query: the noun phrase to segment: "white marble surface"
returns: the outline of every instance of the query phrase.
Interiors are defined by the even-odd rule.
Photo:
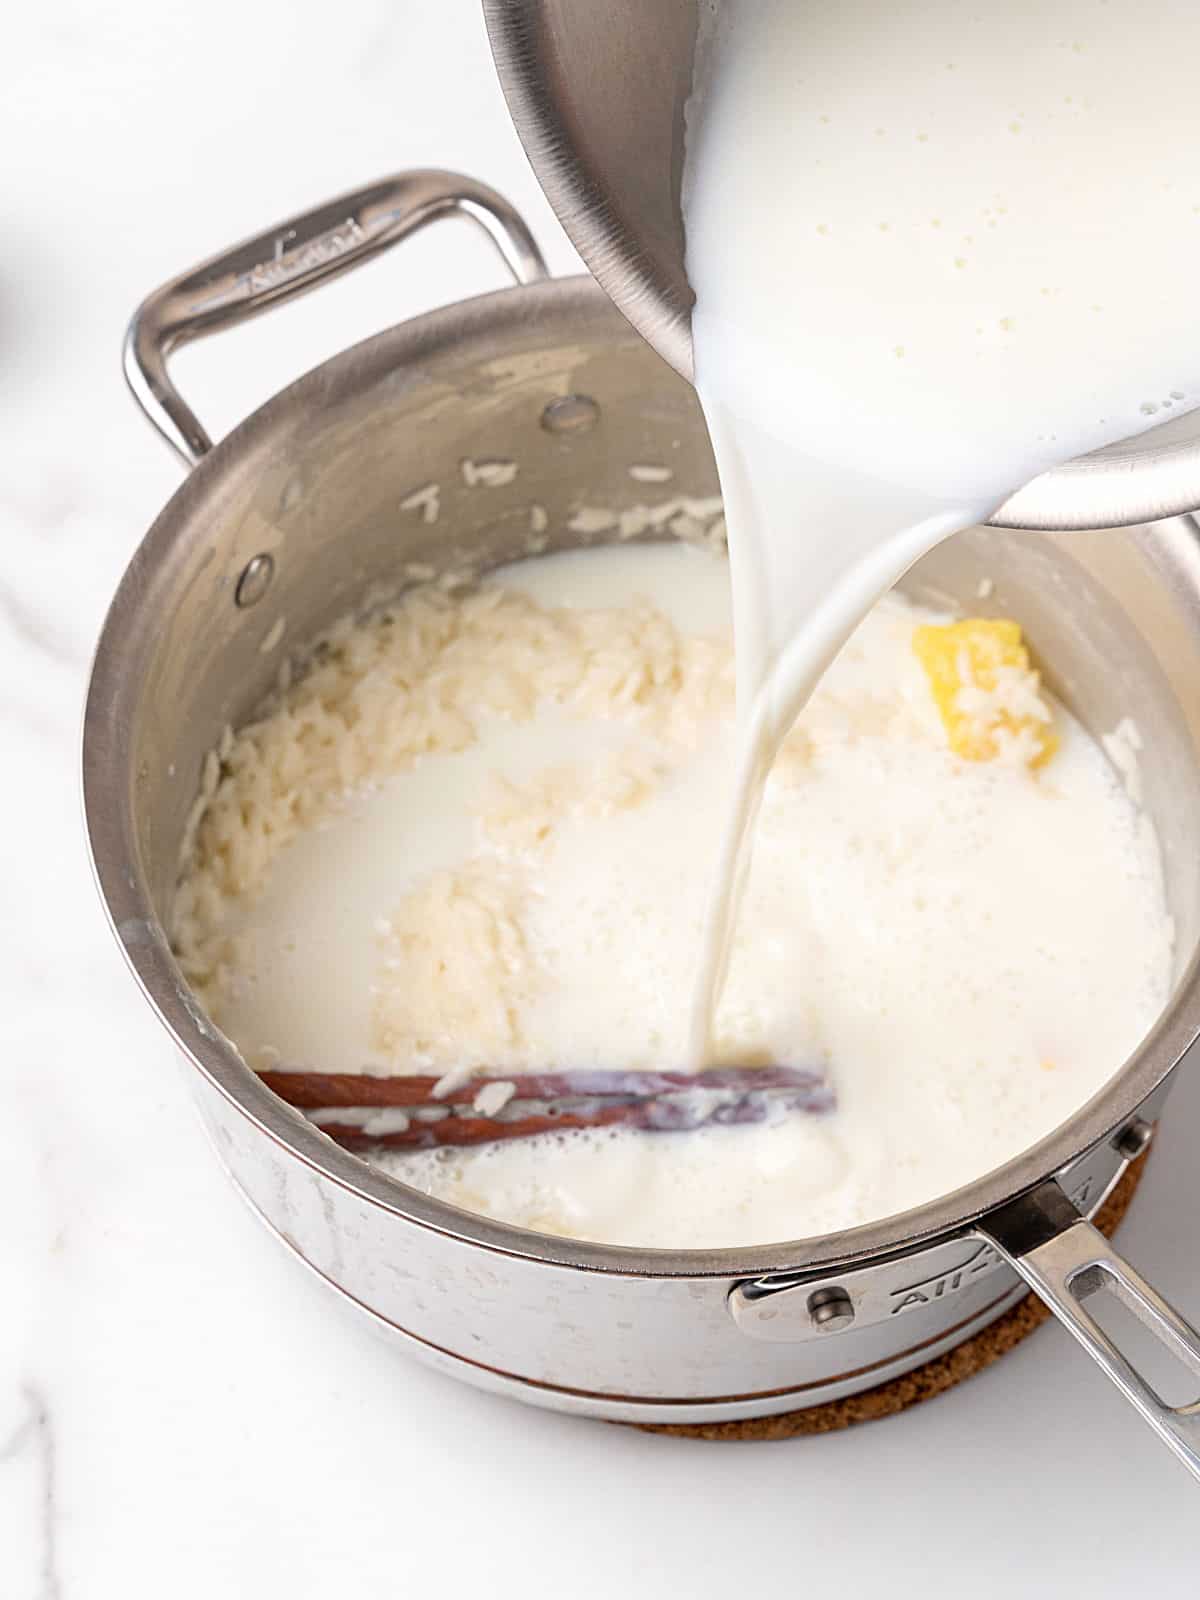
[[[117,367],[120,332],[137,298],[165,276],[289,211],[406,163],[458,166],[504,188],[525,210],[559,270],[574,259],[527,171],[495,86],[475,0],[339,0],[338,5],[60,1],[5,12],[6,89],[0,103],[0,693],[5,775],[2,1061],[7,1114],[0,1122],[0,1593],[6,1600],[423,1594],[640,1596],[654,1593],[1025,1596],[1072,1590],[1114,1597],[1149,1583],[1160,1598],[1196,1595],[1195,1489],[1056,1329],[1047,1330],[962,1390],[899,1419],[834,1437],[770,1446],[704,1446],[524,1410],[458,1387],[394,1355],[325,1298],[255,1224],[214,1167],[164,1037],[134,988],[102,923],[83,854],[76,773],[80,707],[91,645],[119,571],[179,474],[126,397]],[[293,374],[373,328],[498,281],[487,250],[460,230],[440,230],[316,298],[184,357],[178,367],[201,415],[217,433]],[[1181,1084],[1123,1244],[1185,1311],[1200,1316],[1200,1168],[1193,1156],[1200,1084]]]

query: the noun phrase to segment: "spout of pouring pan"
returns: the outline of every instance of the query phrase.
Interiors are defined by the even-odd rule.
[[[695,298],[686,273],[681,195],[685,147],[685,113],[692,86],[702,17],[715,9],[710,0],[482,0],[493,54],[511,116],[536,175],[567,233],[595,278],[638,332],[685,380],[694,381],[691,317]],[[1081,530],[1149,522],[1190,512],[1200,505],[1200,413],[1189,414],[1046,472],[1008,499],[991,518],[992,525],[1033,530]]]

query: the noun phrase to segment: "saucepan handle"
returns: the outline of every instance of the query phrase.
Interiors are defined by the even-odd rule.
[[[547,277],[547,266],[526,224],[510,204],[494,190],[463,175],[435,169],[416,169],[395,175],[325,203],[226,250],[160,287],[145,299],[132,318],[125,338],[123,370],[140,408],[189,468],[211,448],[211,439],[171,381],[166,360],[173,350],[243,321],[361,264],[429,223],[448,216],[466,216],[486,232],[517,283],[529,283]]]
[[[989,1216],[980,1227],[1185,1466],[1200,1479],[1200,1336],[1115,1249],[1106,1237],[1079,1214],[1058,1184],[1051,1180]],[[1110,1293],[1153,1335],[1195,1387],[1196,1400],[1179,1406],[1168,1405],[1088,1310],[1088,1302]]]

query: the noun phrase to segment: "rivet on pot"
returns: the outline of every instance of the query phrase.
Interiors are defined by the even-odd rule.
[[[1142,1118],[1135,1118],[1112,1140],[1113,1147],[1126,1160],[1134,1160],[1146,1149],[1153,1135],[1153,1125]]]
[[[273,578],[274,562],[270,554],[260,553],[249,561],[239,577],[235,592],[236,604],[242,608],[252,607],[265,596]]]
[[[813,1325],[822,1332],[834,1332],[849,1326],[854,1320],[855,1314],[853,1304],[848,1293],[840,1286],[831,1286],[814,1291],[808,1298],[807,1307]]]
[[[599,421],[600,411],[599,405],[591,397],[580,394],[568,394],[550,401],[542,411],[541,424],[546,431],[553,433],[575,433],[590,430]]]

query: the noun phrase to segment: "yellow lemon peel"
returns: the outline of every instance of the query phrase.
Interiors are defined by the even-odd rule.
[[[1042,695],[1039,672],[1032,667],[1019,624],[1010,619],[970,618],[948,624],[922,624],[914,630],[913,649],[925,672],[952,751],[964,759],[977,762],[1004,759],[1034,768],[1042,767],[1059,748],[1051,713]]]

